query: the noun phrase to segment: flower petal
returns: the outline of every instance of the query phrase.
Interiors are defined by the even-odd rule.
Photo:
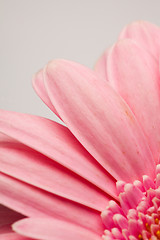
[[[19,234],[12,232],[13,233],[8,233],[0,234],[0,239],[5,240],[32,240],[32,238],[24,237],[25,236],[20,236]]]
[[[44,85],[43,74],[43,70],[39,70],[41,71],[37,72],[33,78],[32,84],[34,89],[38,95],[47,106],[60,118],[59,114],[58,113],[51,102],[49,98]]]
[[[133,111],[147,138],[156,163],[158,162],[160,150],[160,87],[159,83],[158,62],[148,52],[141,48],[131,40],[127,40],[122,40],[113,47],[108,55],[107,69],[108,73],[108,78],[110,83],[124,99]]]
[[[0,234],[0,239],[3,240],[32,240],[32,238],[25,237],[13,232],[12,233]]]
[[[134,40],[143,48],[148,51],[158,60],[159,60],[160,54],[160,29],[159,27],[148,22],[142,21],[137,21],[139,22],[134,22],[124,28],[119,37],[119,39],[129,38]]]
[[[103,227],[100,216],[100,212],[69,200],[55,195],[39,189],[23,182],[17,180],[5,174],[0,173],[0,200],[2,204],[26,216],[31,217],[50,217],[62,219],[73,222],[74,223],[80,225],[85,228],[96,232],[102,235]]]
[[[24,235],[25,236],[32,237],[37,239],[54,240],[52,239],[59,240],[75,240],[73,239],[80,240],[101,240],[101,236],[95,233],[75,224],[71,223],[67,221],[63,221],[58,219],[42,218],[30,218],[23,220],[19,221],[13,225],[13,229],[20,234]]]
[[[0,163],[0,170],[4,173],[37,187],[47,191],[71,200],[93,208],[102,211],[106,206],[106,202],[111,199],[102,191],[81,177],[52,160],[30,148],[14,140],[3,135],[3,141],[0,140],[0,150],[1,154]],[[86,194],[83,193],[86,192]]]
[[[104,79],[108,81],[107,71],[106,67],[107,63],[107,58],[109,49],[108,51],[108,48],[98,60],[96,63],[94,68],[95,72],[97,72],[99,75],[100,76]]]
[[[18,141],[32,148],[58,163],[82,177],[104,191],[108,194],[115,197],[116,195],[115,181],[96,161],[82,146],[66,127],[47,119],[30,115],[11,112],[0,110],[0,131],[5,134]]]
[[[57,60],[48,64],[46,71],[45,84],[50,98],[53,104],[68,127],[76,137],[84,146],[110,174],[112,174],[114,178],[129,181],[137,179],[141,179],[142,175],[146,173],[153,178],[155,166],[151,153],[144,136],[134,116],[128,106],[112,88],[104,81],[98,81],[94,72],[78,64],[63,60]]]

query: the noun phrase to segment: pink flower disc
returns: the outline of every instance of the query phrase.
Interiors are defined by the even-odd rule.
[[[138,239],[143,240],[149,239],[153,240],[160,239],[160,164],[158,164],[156,168],[156,177],[154,181],[149,177],[145,175],[143,177],[143,182],[137,180],[133,182],[133,184],[120,181],[117,182],[117,189],[119,196],[120,206],[114,201],[110,201],[108,207],[101,213],[102,220],[106,228],[105,232],[104,230],[103,240],[120,239],[118,240],[127,239],[134,240]]]

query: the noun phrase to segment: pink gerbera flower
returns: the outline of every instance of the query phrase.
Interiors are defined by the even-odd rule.
[[[62,119],[66,126],[61,125],[53,121],[40,117],[1,110],[0,115],[0,201],[1,205],[0,212],[1,216],[0,225],[0,240],[25,240],[29,239],[52,240],[97,240],[128,239],[132,240],[139,239],[160,239],[160,166],[159,162],[160,146],[160,84],[159,67],[160,45],[160,29],[152,24],[144,22],[136,22],[126,27],[120,35],[118,42],[104,53],[97,63],[94,71],[74,62],[63,60],[56,60],[51,62],[42,70],[36,74],[33,80],[33,85],[37,93],[53,112]]]

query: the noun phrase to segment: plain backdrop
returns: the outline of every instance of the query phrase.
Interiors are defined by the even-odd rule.
[[[124,26],[129,23],[136,20],[147,20],[160,26],[160,0],[0,0],[0,108],[15,111],[43,116],[49,118],[55,119],[53,114],[36,95],[32,88],[31,81],[33,74],[46,64],[52,59],[59,58],[63,58],[75,61],[85,65],[91,68],[93,67],[97,59],[105,49],[114,43],[119,33]]]

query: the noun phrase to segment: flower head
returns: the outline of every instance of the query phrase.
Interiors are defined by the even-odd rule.
[[[25,114],[16,113],[0,110],[0,194],[1,204],[21,214],[26,217],[14,223],[12,235],[6,236],[11,232],[1,231],[2,239],[22,239],[69,240],[73,239],[82,240],[138,239],[160,239],[159,213],[160,203],[160,167],[159,163],[160,145],[160,91],[159,78],[160,28],[146,22],[136,22],[126,27],[119,36],[118,42],[104,53],[97,63],[94,71],[74,62],[63,60],[55,60],[51,62],[34,76],[33,85],[37,93],[50,109],[64,122],[65,126],[44,118]]]

